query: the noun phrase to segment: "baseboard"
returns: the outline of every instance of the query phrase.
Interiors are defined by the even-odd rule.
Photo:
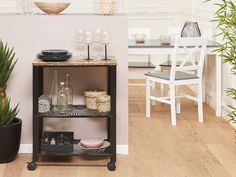
[[[225,107],[223,107],[222,110],[222,117],[230,123],[232,127],[234,127],[236,130],[236,124],[231,121],[230,120],[229,116],[228,115],[230,111],[229,108]]]
[[[205,99],[206,97],[206,102],[212,109],[216,110],[216,100],[208,94],[206,94]]]
[[[128,155],[129,151],[128,153],[128,145],[117,145],[117,149],[116,147],[117,151],[117,154]]]
[[[32,144],[21,144],[20,147],[19,153],[32,153]],[[117,145],[117,154],[127,155],[128,153],[128,145]]]
[[[19,153],[32,153],[32,144],[21,144],[20,146]]]

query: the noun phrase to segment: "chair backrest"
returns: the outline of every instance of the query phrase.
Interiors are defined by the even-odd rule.
[[[171,71],[170,78],[171,82],[175,80],[175,77],[176,71],[189,72],[195,72],[200,79],[202,79],[202,77],[204,62],[206,53],[207,39],[203,37],[197,37],[185,38],[177,37],[175,43],[174,51],[173,55]],[[178,58],[181,54],[181,59],[179,59],[180,65],[177,65]]]

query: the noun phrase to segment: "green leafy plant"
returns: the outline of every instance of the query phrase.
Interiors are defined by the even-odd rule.
[[[6,84],[16,64],[17,60],[15,60],[15,53],[13,52],[14,48],[10,48],[6,43],[5,46],[1,40],[0,43],[0,86],[1,90],[0,95],[0,126],[10,124],[16,117],[19,111],[18,108],[19,103],[15,108],[12,109],[10,106],[10,100],[11,99],[7,98],[5,90],[6,88]]]
[[[7,101],[5,109],[0,112],[0,126],[7,125],[11,123],[16,117],[19,111],[18,109],[19,103],[13,110],[10,106],[10,99],[7,99]]]
[[[14,62],[15,55],[14,51],[13,53],[14,48],[9,48],[7,44],[4,45],[1,41],[0,44],[0,87],[2,87],[6,85],[6,83],[8,80],[17,61],[16,59]]]
[[[218,43],[219,47],[216,51],[224,59],[223,62],[231,64],[231,71],[236,74],[236,1],[228,0],[222,0],[213,4],[218,7],[214,15],[214,19],[210,21],[215,22],[217,22],[217,29],[219,29],[219,33],[215,36],[221,37],[222,38],[221,43]],[[228,105],[231,110],[231,111],[228,115],[233,123],[236,123],[236,108],[230,105]],[[227,96],[229,96],[234,100],[236,100],[236,89],[234,88],[230,88],[226,90]],[[212,0],[206,0],[205,2],[214,1]]]

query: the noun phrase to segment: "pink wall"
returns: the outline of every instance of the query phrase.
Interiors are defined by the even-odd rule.
[[[56,16],[38,15],[26,16],[28,15],[1,15],[0,18],[1,23],[0,28],[0,37],[4,42],[7,41],[10,45],[14,46],[18,58],[18,62],[8,83],[8,88],[7,93],[12,99],[12,104],[15,105],[20,101],[20,110],[19,117],[23,119],[22,144],[32,144],[32,69],[31,62],[40,50],[50,48],[64,48],[76,53],[76,49],[74,40],[74,36],[78,28],[91,29],[101,28],[110,30],[112,37],[112,42],[109,47],[110,55],[115,56],[118,62],[117,83],[117,143],[120,145],[128,145],[128,64],[127,60],[128,56],[127,41],[128,22],[127,17],[122,15],[112,16],[77,15],[60,15]],[[73,69],[71,70],[65,69],[60,70],[60,76],[63,77],[65,73],[70,73],[72,77],[72,84],[74,88],[75,98],[75,102],[79,103],[83,102],[83,91],[87,88],[106,88],[104,84],[105,79],[105,73],[104,69],[90,69],[84,68],[80,71]],[[75,120],[71,121],[66,120],[62,121],[54,120],[50,120],[45,127],[48,129],[56,129],[61,128],[65,130],[74,130],[77,137],[96,136],[101,136],[106,137],[106,127],[105,121],[93,120]],[[51,83],[52,70],[47,70],[45,73],[46,82]],[[51,85],[45,86],[45,93],[49,89]]]

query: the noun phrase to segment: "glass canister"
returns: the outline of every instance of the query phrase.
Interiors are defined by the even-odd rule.
[[[116,10],[116,0],[95,0],[94,7],[95,12],[96,14],[105,15],[114,15]]]

